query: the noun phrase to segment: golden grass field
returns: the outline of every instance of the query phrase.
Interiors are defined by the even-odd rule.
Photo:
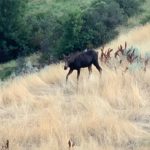
[[[129,71],[122,75],[123,66],[117,69],[117,71],[102,64],[103,72],[100,78],[98,71],[93,67],[93,72],[88,79],[88,69],[82,69],[77,92],[76,71],[69,77],[68,84],[65,83],[65,77],[67,72],[63,70],[63,63],[48,66],[36,73],[17,77],[14,79],[7,80],[0,88],[0,150],[7,140],[9,140],[10,150],[68,150],[68,142],[69,140],[74,143],[74,150],[150,150],[150,69],[149,67],[145,73],[143,70]],[[117,39],[105,46],[116,48],[126,40],[129,46],[133,45],[139,48],[144,53],[150,51],[150,26],[149,24],[142,27],[138,27],[120,35]]]

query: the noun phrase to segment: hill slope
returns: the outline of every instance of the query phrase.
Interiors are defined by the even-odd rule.
[[[75,144],[74,149],[81,150],[105,150],[125,150],[129,149],[140,150],[148,150],[150,146],[150,87],[150,70],[149,67],[145,73],[143,70],[134,71],[129,71],[125,74],[122,74],[122,68],[118,69],[116,73],[112,68],[102,65],[103,69],[102,77],[100,79],[98,72],[93,68],[93,72],[90,78],[88,79],[87,69],[82,71],[79,85],[77,92],[76,78],[76,74],[74,73],[70,76],[68,84],[65,84],[65,77],[66,73],[63,69],[63,63],[49,66],[37,73],[18,77],[12,80],[8,80],[4,85],[0,87],[0,146],[5,144],[6,140],[8,139],[10,143],[10,149],[21,150],[27,149],[32,150],[64,150],[68,149],[68,141],[70,140]],[[129,31],[127,34],[123,34],[115,41],[107,46],[117,48],[117,45],[125,41],[132,45],[137,45],[144,52],[149,50],[150,37],[148,33],[149,31],[150,25],[146,25],[146,26]]]
[[[139,26],[132,28],[134,29],[129,29],[129,30],[128,32],[126,28],[123,30],[122,31],[121,35],[119,35],[117,39],[114,40],[110,43],[106,45],[106,49],[108,47],[114,48],[112,49],[117,49],[117,45],[118,47],[121,43],[123,45],[126,40],[129,48],[130,47],[132,46],[138,48],[142,53],[145,52],[150,52],[150,24],[147,24],[143,26]]]

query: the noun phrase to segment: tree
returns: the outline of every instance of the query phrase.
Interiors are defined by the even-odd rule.
[[[120,6],[124,11],[127,16],[130,17],[140,12],[141,10],[141,6],[140,8],[141,4],[146,0],[114,0],[118,3],[119,3]]]
[[[21,49],[24,49],[26,45],[27,35],[27,31],[24,14],[27,2],[27,0],[1,0],[0,3],[0,55],[1,57],[0,62],[6,61],[13,58],[16,58],[17,56],[21,51]]]
[[[101,1],[99,0],[95,0],[88,9],[86,9],[83,11],[71,11],[66,19],[66,20],[63,26],[64,31],[59,43],[59,47],[56,50],[57,56],[62,56],[63,53],[67,54],[75,51],[79,51],[84,49],[87,48],[93,48],[98,46],[107,42],[116,36],[117,34],[116,30],[115,30],[117,26],[121,24],[126,20],[123,10],[122,10],[117,2],[110,0],[105,0]]]

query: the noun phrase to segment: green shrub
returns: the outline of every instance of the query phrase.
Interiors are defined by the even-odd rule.
[[[139,13],[140,11],[141,13],[141,6],[140,8],[141,4],[146,0],[114,0],[119,3],[121,9],[122,8],[124,10],[125,16],[126,14],[129,18],[130,17],[134,15]]]
[[[1,58],[0,62],[15,58],[19,56],[26,55],[33,52],[38,50],[41,51],[42,55],[41,61],[44,63],[48,63],[53,62],[62,58],[63,54],[68,54],[76,51],[80,51],[86,48],[94,48],[99,46],[113,39],[119,33],[116,31],[116,27],[126,22],[127,18],[135,14],[140,11],[140,5],[142,0],[81,0],[83,1],[65,0],[37,1],[19,0],[1,0],[0,3],[0,54]]]
[[[28,30],[27,30],[24,18],[25,7],[27,2],[27,0],[19,1],[21,0],[1,0],[0,3],[0,55],[1,57],[0,62],[2,62],[6,61],[10,59],[16,58],[19,53],[21,53],[21,50],[25,50],[26,49],[27,39],[27,34]]]
[[[70,12],[66,19],[66,20],[62,26],[64,31],[60,39],[59,40],[57,47],[55,51],[57,57],[61,57],[63,53],[64,54],[68,54],[75,51],[79,51],[84,49],[87,48],[91,48],[96,47],[107,42],[113,38],[117,35],[117,33],[115,29],[118,25],[122,24],[126,19],[123,14],[123,12],[121,8],[120,10],[119,4],[114,1],[109,0],[101,1],[98,0],[93,2],[89,8],[84,10],[85,11],[75,11]]]
[[[142,24],[146,24],[146,23],[150,22],[150,15],[146,15],[141,21]]]

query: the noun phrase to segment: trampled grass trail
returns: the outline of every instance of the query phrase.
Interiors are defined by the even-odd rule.
[[[122,73],[122,66],[115,71],[112,67],[108,67],[102,64],[103,72],[101,78],[93,65],[93,71],[89,79],[88,76],[88,69],[82,69],[77,92],[76,71],[69,77],[68,84],[65,83],[65,77],[67,72],[63,70],[63,63],[48,66],[36,73],[18,77],[8,80],[5,84],[0,87],[0,147],[5,144],[6,140],[9,140],[10,148],[12,150],[68,150],[68,141],[70,140],[74,145],[73,150],[121,150],[148,150],[150,147],[150,69],[149,67],[145,73],[142,69],[134,71],[130,70],[123,74]],[[136,46],[144,53],[150,51],[150,25],[146,25],[132,30],[125,34],[119,36],[119,38],[108,45],[108,47],[116,48],[125,41],[131,45]]]

